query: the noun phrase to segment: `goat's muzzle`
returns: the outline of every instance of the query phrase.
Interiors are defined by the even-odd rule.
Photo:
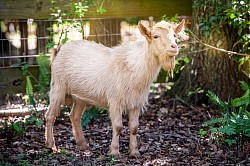
[[[172,56],[172,57],[178,54],[178,50],[179,52],[177,44],[172,44],[170,48],[166,50],[166,55],[168,56]]]

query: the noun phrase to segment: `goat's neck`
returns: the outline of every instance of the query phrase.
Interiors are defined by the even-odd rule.
[[[160,65],[159,61],[155,55],[153,54],[152,49],[148,43],[146,43],[145,47],[147,47],[146,49],[142,49],[145,51],[141,54],[144,55],[143,58],[142,65],[140,66],[139,73],[143,74],[139,76],[139,82],[137,83],[143,84],[148,87],[150,86],[150,85],[156,78],[159,73],[161,65]]]
[[[149,44],[148,49],[148,54],[146,54],[147,57],[146,62],[148,73],[149,75],[150,73],[151,77],[154,77],[151,79],[154,79],[159,73],[161,66],[157,57],[153,54],[152,49]]]

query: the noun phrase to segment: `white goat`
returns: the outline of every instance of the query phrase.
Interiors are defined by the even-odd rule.
[[[60,105],[67,103],[67,99],[73,98],[73,106],[70,117],[76,142],[82,150],[91,150],[84,137],[80,123],[81,116],[88,105],[94,105],[100,107],[108,107],[112,123],[113,133],[110,149],[110,153],[114,155],[119,155],[119,136],[123,127],[122,120],[122,114],[124,111],[128,112],[130,133],[130,155],[139,155],[136,136],[139,123],[139,115],[147,103],[150,85],[156,78],[162,65],[165,70],[173,70],[175,63],[175,57],[178,53],[178,47],[175,41],[175,34],[179,33],[185,24],[184,19],[174,30],[171,24],[164,21],[158,23],[149,30],[139,22],[138,27],[145,39],[137,41],[125,43],[121,45],[111,48],[106,47],[97,43],[88,41],[72,41],[62,46],[56,57],[52,59],[51,69],[52,75],[51,81],[50,102],[50,106],[45,116],[46,120],[46,147],[56,150],[53,132],[53,127],[56,117],[60,111]]]

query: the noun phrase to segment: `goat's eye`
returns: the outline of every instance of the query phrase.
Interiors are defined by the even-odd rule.
[[[154,35],[154,39],[157,39],[159,36],[158,35]]]

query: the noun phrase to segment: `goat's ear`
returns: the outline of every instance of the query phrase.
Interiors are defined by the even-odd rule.
[[[174,30],[174,31],[176,34],[180,32],[184,26],[185,24],[185,20],[184,18],[181,22],[181,23],[178,24]]]
[[[150,32],[141,22],[141,20],[138,24],[138,27],[141,34],[146,37],[146,38],[149,42],[151,40],[151,36]]]

